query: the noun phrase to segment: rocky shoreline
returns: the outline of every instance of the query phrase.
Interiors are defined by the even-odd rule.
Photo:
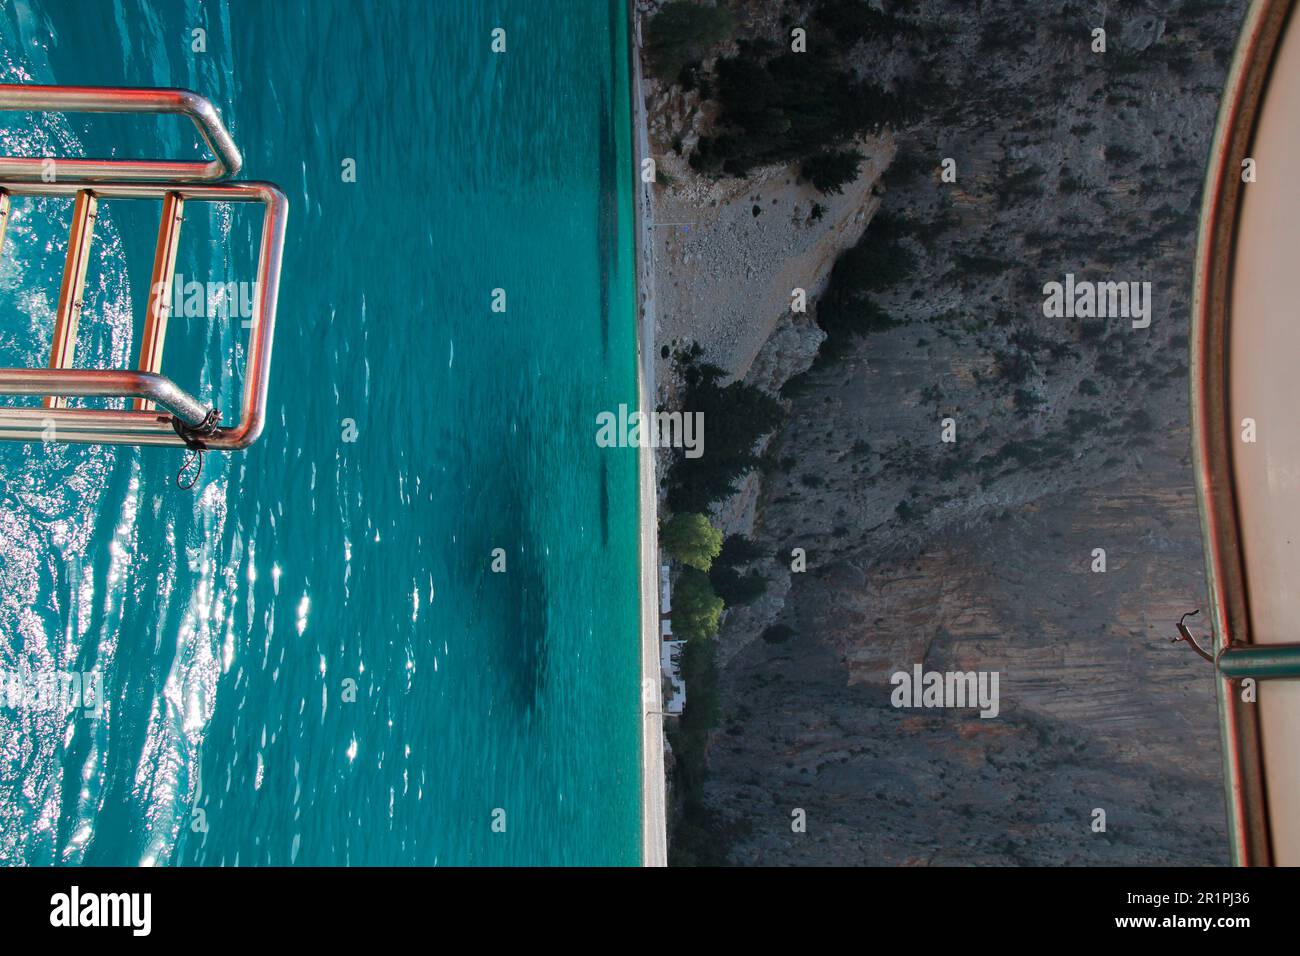
[[[952,95],[924,106],[916,120],[860,145],[869,160],[842,196],[821,197],[788,166],[755,170],[743,180],[698,176],[684,159],[714,119],[707,101],[654,81],[647,86],[651,149],[669,174],[655,192],[658,345],[700,342],[708,361],[786,398],[788,420],[763,450],[783,466],[752,472],[711,517],[725,533],[749,536],[773,559],[755,562],[768,587],[754,603],[728,610],[718,642],[721,725],[710,738],[706,800],[730,863],[1223,863],[1226,857],[1218,740],[1196,729],[1214,709],[1212,674],[1168,641],[1176,618],[1206,600],[1187,443],[1186,316],[1200,179],[1224,71],[1245,4],[1135,3],[1108,11],[1104,4],[983,2],[959,14],[936,0],[883,4],[900,33],[859,42],[851,54],[861,70],[898,83],[918,69]],[[882,204],[919,264],[908,278],[876,298],[895,324],[865,337],[837,361],[813,364],[824,335],[815,312],[792,314],[789,290],[800,285],[815,302],[838,255],[867,235]],[[991,722],[960,712],[903,713],[888,706],[891,671],[946,664],[1002,673],[1003,715]],[[1157,298],[1150,329],[1043,318],[1041,286],[1068,273],[1151,281]],[[814,3],[731,3],[739,32],[777,36],[810,19]],[[661,351],[658,401],[672,408],[679,388]],[[1104,57],[1088,49],[1092,26],[1103,23],[1113,41]],[[1095,833],[1088,824],[1096,808],[1108,810],[1109,830]],[[809,570],[791,574],[789,553],[805,549]],[[1089,570],[1095,547],[1110,556],[1105,573]],[[942,420],[955,422],[957,442],[940,442]],[[792,810],[806,810],[806,832],[791,831]],[[953,157],[957,181],[944,183],[939,165]]]

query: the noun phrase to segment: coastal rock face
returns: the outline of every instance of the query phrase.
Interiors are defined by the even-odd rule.
[[[660,263],[656,292],[659,341],[699,342],[709,360],[742,378],[765,351],[756,378],[772,388],[809,366],[823,335],[807,313],[791,313],[793,290],[803,288],[810,310],[840,252],[858,241],[879,204],[872,192],[895,154],[892,137],[887,135],[857,144],[866,157],[859,178],[838,195],[824,196],[798,178],[796,169],[786,166],[768,167],[744,179],[713,181],[699,177],[669,151],[659,162],[673,181],[656,196],[655,254]],[[663,361],[657,378],[668,381],[670,367]]]
[[[744,378],[748,382],[775,392],[794,374],[804,371],[811,366],[821,344],[827,337],[809,314],[797,314],[787,311],[779,319],[776,326],[763,344]]]
[[[1136,53],[1146,50],[1159,41],[1163,35],[1165,27],[1165,19],[1150,12],[1139,12],[1136,16],[1123,18],[1120,36],[1122,49]]]
[[[794,633],[782,640],[752,640],[734,655],[722,672],[723,724],[710,753],[709,803],[744,826],[730,858],[738,864],[1224,864],[1226,853],[1210,665],[1170,640],[1171,625],[1202,591],[1194,497],[1180,477],[1187,464],[1170,454],[1158,472],[997,512],[961,534],[941,535],[908,557],[884,561],[844,560],[794,578],[784,618]],[[983,720],[976,709],[895,709],[890,676],[919,664],[927,671],[993,671],[999,674],[999,716]],[[1091,572],[1092,545],[1107,547],[1107,572]],[[793,809],[806,811],[806,833],[791,831]],[[1092,832],[1097,809],[1105,812],[1106,832]]]
[[[815,367],[789,388],[790,415],[769,454],[791,466],[767,471],[720,511],[729,524],[751,521],[769,591],[751,606],[729,610],[720,639],[722,723],[710,742],[708,803],[735,863],[1131,863],[1222,864],[1227,855],[1212,671],[1184,647],[1168,643],[1180,614],[1205,605],[1202,556],[1188,451],[1187,320],[1199,196],[1221,88],[1245,1],[1121,3],[885,1],[896,26],[857,44],[853,55],[863,74],[902,87],[923,77],[933,92],[916,123],[899,131],[881,205],[917,262],[911,277],[874,299],[900,324],[860,340],[845,359]],[[969,709],[895,709],[890,702],[892,673],[926,670],[997,671],[1002,712],[990,720]],[[806,365],[782,311],[756,295],[734,311],[762,331],[760,343],[740,332],[730,367],[771,388]],[[1078,280],[1150,283],[1150,319],[1045,317],[1044,284]],[[752,2],[770,15],[749,22],[807,23],[811,4]],[[692,257],[700,272],[729,270],[724,247],[711,247]],[[1106,27],[1109,52],[1091,53],[1091,30]],[[691,320],[708,338],[717,310],[704,309]],[[806,549],[808,572],[791,575],[788,554]],[[956,160],[956,183],[938,176],[944,158]],[[796,807],[807,812],[807,833],[791,830]],[[1105,811],[1106,831],[1093,832],[1096,810]],[[1094,571],[1097,549],[1105,550],[1106,571]],[[949,418],[957,440],[941,440]]]

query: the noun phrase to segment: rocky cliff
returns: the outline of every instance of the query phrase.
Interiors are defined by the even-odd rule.
[[[912,122],[893,131],[884,188],[858,189],[861,213],[887,212],[890,235],[917,260],[909,277],[873,298],[895,324],[854,341],[843,356],[800,374],[822,333],[809,321],[799,348],[799,324],[758,297],[746,302],[767,346],[746,341],[731,369],[785,388],[790,419],[768,448],[773,466],[718,512],[731,530],[749,532],[774,559],[754,564],[770,579],[765,596],[728,613],[720,639],[722,723],[710,742],[707,805],[732,863],[1221,863],[1227,860],[1211,668],[1169,638],[1180,613],[1204,605],[1202,558],[1188,453],[1186,331],[1199,194],[1217,103],[1245,2],[942,2],[885,2],[875,28],[851,49],[856,68],[904,94],[928,91]],[[907,710],[890,706],[890,675],[920,662],[928,670],[998,671],[1002,712],[993,720],[962,709]],[[1092,282],[1150,283],[1150,317],[1046,318],[1043,285],[1070,275]],[[733,5],[742,29],[779,38],[805,24],[812,56],[821,36],[810,4],[757,0]],[[790,573],[793,548],[807,551],[807,572]],[[806,811],[806,833],[790,826],[794,809]],[[1094,51],[1096,27],[1106,30],[1106,52]],[[1105,810],[1106,830],[1095,831],[1096,809]]]

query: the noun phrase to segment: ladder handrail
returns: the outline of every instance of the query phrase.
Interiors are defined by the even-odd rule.
[[[160,374],[134,370],[0,368],[0,395],[103,397],[145,398],[160,405],[188,425],[199,426],[212,410],[177,385],[169,378]],[[46,416],[57,424],[57,416],[51,413]]]
[[[215,158],[209,161],[131,160],[88,159],[65,157],[0,157],[0,180],[41,181],[49,159],[55,162],[55,178],[67,182],[135,181],[214,182],[237,174],[242,165],[242,156],[212,103],[204,97],[188,89],[0,84],[0,110],[21,110],[43,112],[136,113],[185,115],[191,118]]]

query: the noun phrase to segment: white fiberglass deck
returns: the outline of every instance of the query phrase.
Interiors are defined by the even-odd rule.
[[[1238,228],[1230,300],[1228,391],[1229,427],[1237,430],[1232,456],[1244,562],[1251,640],[1259,645],[1300,642],[1300,402],[1300,187],[1300,25],[1293,15],[1274,63],[1249,156],[1256,161],[1257,181],[1245,184]],[[1274,860],[1277,865],[1300,865],[1300,680],[1263,680],[1257,684],[1263,767]],[[1242,441],[1243,418],[1255,420],[1256,442]]]

